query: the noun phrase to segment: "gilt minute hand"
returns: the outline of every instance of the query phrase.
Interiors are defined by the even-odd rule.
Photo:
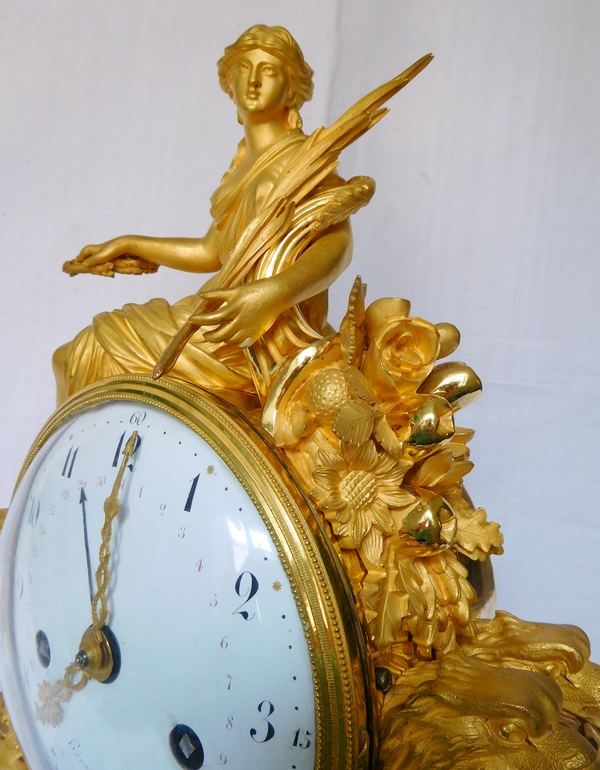
[[[94,629],[101,630],[106,622],[108,614],[106,593],[109,581],[110,543],[112,532],[112,522],[119,512],[120,508],[120,503],[118,495],[128,461],[137,447],[138,433],[134,430],[124,449],[122,459],[112,489],[111,493],[104,503],[105,522],[101,531],[102,539],[99,551],[99,564],[96,574],[97,590],[92,601],[92,621]]]

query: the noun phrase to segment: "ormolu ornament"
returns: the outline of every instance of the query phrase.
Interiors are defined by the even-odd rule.
[[[280,691],[258,698],[252,716],[245,715],[230,670],[213,697],[236,711],[200,735],[185,723],[171,724],[149,763],[164,749],[170,762],[186,769],[226,763],[236,750],[252,767],[385,770],[599,770],[600,669],[589,661],[589,645],[582,631],[572,628],[529,624],[500,611],[492,621],[478,616],[494,583],[484,585],[490,554],[502,554],[502,534],[483,509],[473,507],[462,480],[473,467],[467,445],[474,432],[455,425],[456,413],[482,393],[476,372],[462,362],[439,361],[454,353],[461,336],[454,325],[414,317],[407,299],[381,298],[365,307],[366,285],[355,279],[347,311],[337,334],[326,320],[326,290],[351,260],[350,216],[373,197],[374,180],[360,176],[346,182],[335,172],[340,151],[367,131],[387,112],[381,106],[429,64],[431,55],[361,99],[330,127],[303,134],[299,109],[312,94],[312,73],[297,44],[284,28],[256,25],[227,48],[218,66],[221,86],[233,100],[245,135],[229,169],[211,200],[212,225],[204,238],[180,239],[125,236],[85,249],[63,268],[70,274],[156,271],[159,265],[214,274],[196,294],[170,306],[164,299],[101,314],[54,358],[60,403],[72,398],[49,422],[27,461],[32,463],[30,495],[19,491],[6,527],[7,586],[17,582],[32,549],[14,549],[15,540],[37,537],[38,517],[50,528],[49,489],[36,460],[58,467],[49,454],[63,423],[90,431],[99,403],[121,424],[130,411],[144,446],[157,448],[146,486],[159,480],[155,494],[191,515],[200,483],[215,529],[201,529],[193,544],[216,539],[217,525],[231,524],[222,551],[212,549],[194,564],[194,579],[207,568],[203,560],[235,555],[229,582],[236,629],[209,641],[215,626],[208,613],[201,633],[192,636],[194,660],[211,659],[210,688],[221,673],[221,651],[246,676],[259,676],[262,657],[249,666],[238,632],[259,613],[247,605],[261,590],[262,611],[274,623],[265,660],[281,666],[289,650],[307,645],[303,696],[286,711],[278,700],[299,678],[282,669]],[[63,727],[64,686],[44,679],[37,691],[38,715],[20,722],[32,757],[47,757],[50,753],[71,758],[59,767],[79,766],[84,759],[70,745],[51,744]],[[93,631],[106,622],[110,593],[126,585],[122,565],[109,573],[111,532],[104,531]],[[17,743],[6,718],[0,748],[9,768],[23,766]],[[169,519],[144,520],[148,548],[162,548]],[[137,526],[144,487],[122,492]],[[185,563],[160,551],[147,574]],[[188,460],[182,506],[170,477]],[[70,446],[62,471],[66,493],[79,447]],[[199,607],[198,587],[183,596],[194,614]],[[216,591],[204,603],[213,609],[231,599]],[[196,470],[192,460],[201,451],[216,460]],[[91,682],[80,697],[100,698],[100,682]],[[221,712],[205,701],[194,719]],[[293,730],[295,710],[315,711]],[[94,744],[96,766],[107,766],[102,746]],[[297,636],[288,644],[281,620],[293,625]],[[237,513],[223,495],[235,484]],[[83,748],[92,751],[92,734],[81,731]],[[20,704],[32,699],[19,678]],[[4,636],[13,638],[12,617],[4,621]],[[214,748],[237,730],[226,751]],[[280,598],[289,601],[285,612],[274,612]],[[152,434],[146,416],[165,429]],[[275,750],[251,755],[259,743]],[[115,546],[124,557],[126,532]],[[139,614],[151,600],[133,601]],[[15,590],[6,589],[16,616]],[[211,486],[216,472],[228,483]],[[176,537],[184,542],[187,525],[182,524]],[[11,677],[26,678],[16,664]],[[130,558],[144,559],[141,545]]]

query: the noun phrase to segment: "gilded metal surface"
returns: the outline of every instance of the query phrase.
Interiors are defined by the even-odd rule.
[[[333,337],[329,337],[303,349],[284,362],[278,371],[278,375],[269,392],[262,411],[262,425],[268,433],[274,436],[279,413],[284,409],[293,383],[300,377],[307,377],[310,372],[310,363],[316,360],[318,369],[322,366],[323,356],[333,351],[338,345],[338,341]]]
[[[85,661],[76,660],[75,664],[77,668],[85,672],[86,676],[82,681],[87,682],[90,678],[100,682],[106,681],[110,677],[113,672],[113,659],[112,650],[107,636],[103,633],[102,628],[97,628],[93,626],[85,631],[79,645],[78,660],[82,654],[85,656]]]
[[[335,172],[339,153],[385,115],[382,105],[430,62],[429,55],[358,102],[330,126],[304,136],[299,110],[312,93],[312,72],[294,39],[283,28],[258,25],[244,32],[218,63],[221,86],[234,101],[245,134],[229,169],[211,200],[213,224],[203,239],[124,237],[86,248],[65,268],[69,273],[142,271],[162,265],[195,272],[216,272],[198,293],[171,306],[163,299],[103,314],[54,356],[60,402],[75,394],[44,428],[30,456],[71,413],[117,397],[160,406],[200,434],[228,462],[264,517],[291,581],[312,654],[318,726],[317,768],[380,768],[384,770],[600,770],[600,669],[589,661],[589,643],[580,629],[527,623],[499,611],[492,620],[481,619],[482,605],[493,590],[489,557],[503,553],[500,529],[470,500],[462,481],[472,468],[468,445],[474,431],[456,426],[457,412],[480,396],[483,385],[472,368],[458,361],[439,362],[457,350],[461,335],[451,323],[434,324],[412,315],[408,299],[382,298],[365,307],[366,286],[357,277],[338,333],[327,324],[325,292],[351,259],[349,216],[370,200],[375,184],[366,176],[344,182]],[[246,416],[185,382],[223,392],[229,402],[247,405]],[[274,440],[266,443],[253,428],[262,409],[262,427]],[[169,371],[179,382],[153,383],[147,374],[159,378]]]
[[[420,386],[419,392],[441,396],[449,402],[455,411],[473,402],[482,394],[482,383],[474,371],[468,365],[458,362],[446,362],[436,366]]]
[[[281,367],[266,403],[263,424],[286,453],[302,483],[332,528],[332,535],[343,554],[354,552],[353,560],[347,563],[363,611],[370,639],[378,655],[393,645],[397,659],[391,669],[397,673],[417,660],[431,660],[457,649],[459,635],[472,636],[475,631],[471,609],[477,599],[459,556],[477,561],[502,552],[502,538],[497,524],[487,521],[484,509],[475,509],[463,490],[462,479],[472,468],[467,445],[473,431],[455,427],[453,404],[441,395],[435,377],[429,389],[430,376],[441,366],[437,362],[458,340],[450,325],[441,325],[445,341],[443,351],[439,327],[410,315],[410,302],[391,298],[378,300],[365,309],[361,281],[357,279],[340,334],[328,340],[326,348],[300,352]],[[464,364],[450,364],[452,374],[469,370]]]
[[[316,702],[317,736],[315,769],[361,767],[366,760],[371,742],[367,726],[372,719],[369,713],[370,694],[365,670],[367,658],[361,626],[352,605],[352,595],[323,529],[315,523],[315,515],[300,488],[294,483],[279,454],[248,422],[245,417],[231,406],[198,388],[167,380],[156,383],[148,376],[123,376],[109,379],[81,391],[51,417],[38,436],[21,472],[21,478],[39,450],[52,434],[73,414],[111,400],[125,400],[157,407],[177,418],[201,436],[226,462],[244,486],[268,528],[290,581],[311,654]]]
[[[459,362],[436,363],[459,343],[451,325],[433,325],[411,315],[407,300],[379,299],[365,310],[357,278],[340,333],[328,341],[327,350],[289,359],[275,380],[262,422],[285,452],[327,522],[355,590],[374,653],[376,671],[385,673],[385,686],[379,686],[378,761],[385,770],[473,770],[507,767],[531,770],[600,769],[597,756],[600,715],[600,668],[591,663],[584,634],[575,628],[531,625],[500,612],[493,620],[478,619],[482,604],[468,578],[478,572],[466,568],[467,563],[489,567],[489,555],[502,553],[502,538],[497,523],[488,522],[484,509],[474,507],[461,481],[472,468],[467,444],[474,432],[456,427],[453,414],[479,396],[482,384],[471,368]],[[493,584],[480,569],[480,595],[493,591]]]
[[[299,108],[312,96],[312,72],[294,38],[283,28],[258,25],[246,31],[225,53],[218,65],[221,88],[234,100],[244,135],[230,168],[211,199],[213,223],[203,238],[154,238],[132,235],[122,236],[102,244],[86,246],[77,258],[64,266],[70,274],[87,270],[111,275],[123,258],[200,273],[215,273],[196,294],[172,305],[158,299],[142,306],[133,305],[96,317],[94,324],[56,352],[54,360],[59,402],[86,385],[105,377],[128,372],[167,374],[208,387],[223,387],[267,395],[273,369],[291,352],[310,345],[331,332],[326,322],[326,290],[350,262],[352,246],[348,217],[371,199],[375,183],[367,177],[356,177],[345,183],[335,172],[341,151],[376,124],[388,112],[382,106],[430,63],[431,55],[424,56],[400,75],[369,93],[327,128],[318,128],[309,136],[302,134]]]
[[[27,770],[27,766],[20,747],[11,724],[7,710],[2,696],[0,693],[0,770]]]
[[[400,683],[387,694],[382,717],[382,728],[386,736],[381,754],[382,766],[389,770],[505,770],[599,770],[597,750],[582,732],[564,723],[560,710],[560,687],[547,675],[513,669],[500,670],[467,656],[451,652],[440,662],[425,663],[406,672]]]
[[[8,712],[6,708],[2,694],[0,694],[0,770],[27,770],[27,766],[24,759],[21,749],[11,724]],[[8,509],[2,508],[0,511],[0,530],[4,523]]]

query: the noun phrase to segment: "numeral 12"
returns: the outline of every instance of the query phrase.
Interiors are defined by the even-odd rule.
[[[114,457],[112,463],[112,467],[118,467],[124,442],[125,441],[126,431],[124,431],[120,437]],[[137,451],[141,442],[141,437],[138,435],[137,441],[133,450],[132,455]],[[130,471],[133,466],[129,465]]]

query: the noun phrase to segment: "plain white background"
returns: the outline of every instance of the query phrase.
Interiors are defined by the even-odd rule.
[[[232,103],[218,88],[215,63],[224,48],[252,23],[282,24],[293,31],[316,73],[314,100],[303,109],[306,130],[331,122],[361,96],[431,50],[436,60],[392,102],[390,115],[342,156],[342,175],[370,174],[379,185],[374,201],[354,218],[355,262],[332,292],[332,318],[339,322],[352,280],[358,272],[369,285],[368,299],[392,295],[411,299],[415,316],[458,324],[464,340],[455,357],[472,365],[484,380],[484,396],[460,415],[460,424],[477,429],[471,452],[476,466],[466,483],[476,503],[502,524],[507,554],[495,560],[499,606],[528,619],[578,624],[588,630],[600,659],[598,449],[599,313],[600,147],[600,5],[597,0],[239,0],[2,0],[0,7],[0,83],[1,427],[0,504],[7,505],[21,464],[34,437],[55,404],[50,355],[101,310],[161,295],[174,300],[197,289],[200,277],[161,269],[155,276],[69,279],[59,268],[85,245],[125,233],[191,236],[202,234],[209,225],[208,199],[228,165],[241,135]]]

